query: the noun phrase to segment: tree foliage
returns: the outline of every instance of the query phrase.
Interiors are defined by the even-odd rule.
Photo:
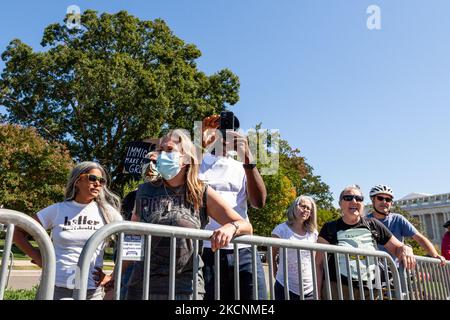
[[[174,128],[193,128],[194,121],[224,110],[238,101],[239,79],[230,70],[225,69],[208,76],[197,68],[196,61],[202,54],[195,45],[186,43],[175,35],[163,20],[142,21],[124,11],[113,14],[104,13],[99,16],[95,11],[87,10],[81,16],[81,28],[68,29],[64,23],[51,24],[45,29],[41,44],[45,50],[36,52],[28,45],[17,39],[11,41],[2,55],[5,66],[0,79],[0,105],[4,105],[8,111],[7,120],[11,123],[35,127],[40,135],[46,140],[65,144],[76,161],[92,160],[100,162],[112,173],[116,191],[132,188],[123,178],[121,162],[127,143],[161,135],[166,130]],[[332,198],[328,187],[306,162],[298,149],[292,149],[286,141],[281,140],[279,152],[279,167],[276,174],[263,176],[269,195],[264,209],[249,211],[257,235],[269,235],[275,225],[285,220],[285,211],[296,195],[308,194],[316,200],[322,216],[327,218],[332,212]],[[62,195],[62,186],[52,194]],[[26,210],[30,210],[29,205],[21,204]],[[38,185],[31,187],[41,192]],[[9,189],[4,186],[2,193]],[[55,148],[60,145],[50,144]]]
[[[249,216],[254,230],[254,234],[261,236],[270,236],[274,227],[280,223],[286,220],[286,210],[290,204],[296,197],[295,189],[289,179],[281,173],[274,175],[269,175],[263,176],[267,191],[267,196],[266,205],[261,209],[249,208]]]
[[[335,208],[324,209],[322,208],[318,208],[317,219],[318,231],[320,231],[323,225],[327,222],[335,220],[339,218],[340,216],[339,210]]]
[[[63,145],[55,142],[50,143],[39,136],[35,129],[6,124],[0,124],[0,203],[4,208],[16,210],[29,214],[34,213],[47,206],[63,199],[64,188],[67,181],[67,177],[73,163],[69,153]]]
[[[70,29],[63,23],[50,24],[45,30],[41,44],[46,50],[35,53],[31,47],[17,39],[11,41],[2,56],[5,66],[0,81],[0,105],[7,107],[9,122],[35,127],[45,139],[66,144],[75,160],[91,160],[98,161],[109,169],[114,179],[119,177],[122,170],[120,163],[127,143],[145,138],[159,136],[163,130],[174,128],[193,128],[193,122],[213,113],[217,113],[238,101],[239,79],[230,70],[225,69],[209,76],[198,70],[196,61],[202,54],[195,45],[186,43],[175,35],[163,20],[142,21],[124,11],[113,14],[104,13],[99,16],[95,11],[87,10],[81,16],[81,27]],[[116,183],[124,185],[119,179]]]

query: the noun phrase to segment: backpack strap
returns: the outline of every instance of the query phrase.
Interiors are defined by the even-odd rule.
[[[376,249],[377,247],[377,243],[376,239],[380,238],[379,237],[379,235],[377,231],[372,229],[369,224],[369,222],[368,218],[364,217],[361,217],[361,221],[364,226],[370,231],[373,237],[373,239],[372,239]]]
[[[337,220],[336,220],[329,222],[327,226],[327,230],[328,236],[332,239],[332,243],[330,244],[336,244],[338,243],[337,238]]]

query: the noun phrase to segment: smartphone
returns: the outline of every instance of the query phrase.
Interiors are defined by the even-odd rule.
[[[219,129],[222,133],[222,137],[225,138],[226,136],[226,130],[231,130],[235,131],[239,129],[239,122],[237,118],[238,117],[235,117],[233,112],[229,111],[222,111],[220,115],[220,120]]]

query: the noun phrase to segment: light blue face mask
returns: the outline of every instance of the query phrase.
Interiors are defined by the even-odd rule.
[[[179,152],[174,151],[172,152],[168,152],[162,151],[159,155],[157,159],[156,168],[158,172],[159,172],[163,179],[168,180],[172,179],[179,173],[181,169],[180,164],[180,156]]]

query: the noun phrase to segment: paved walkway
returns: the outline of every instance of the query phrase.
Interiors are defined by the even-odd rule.
[[[19,289],[30,289],[34,286],[39,284],[40,279],[41,275],[41,270],[36,265],[31,263],[31,260],[14,260],[13,267],[13,269],[10,274],[9,280],[6,288]],[[113,266],[113,262],[105,262],[105,265],[109,266]],[[17,267],[21,268],[19,270],[15,269]]]
[[[10,275],[8,283],[7,288],[18,289],[30,289],[34,286],[39,284],[41,275],[41,270],[13,270]]]

